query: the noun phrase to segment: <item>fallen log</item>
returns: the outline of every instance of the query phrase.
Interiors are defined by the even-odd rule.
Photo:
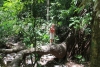
[[[26,49],[25,44],[21,42],[14,43],[10,42],[7,42],[6,45],[7,48],[8,46],[8,49],[2,48],[4,49],[0,49],[0,53],[6,53],[4,54],[11,53],[15,53],[20,51]]]
[[[20,47],[16,48],[18,47],[10,49],[0,49],[0,53],[6,53],[4,54],[11,53],[15,53],[24,49],[26,48]]]
[[[24,56],[27,55],[31,54],[32,53],[36,53],[40,55],[51,54],[55,56],[57,58],[63,58],[66,54],[66,43],[64,42],[60,44],[50,45],[50,44],[36,48],[28,48],[30,49],[21,50],[21,51],[17,53],[17,55],[13,61],[12,60],[8,67],[19,67],[21,62],[22,61]]]

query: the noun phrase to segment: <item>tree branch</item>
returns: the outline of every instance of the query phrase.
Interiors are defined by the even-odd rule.
[[[17,52],[26,48],[21,46],[20,47],[16,47],[9,49],[0,49],[0,53],[12,53]]]

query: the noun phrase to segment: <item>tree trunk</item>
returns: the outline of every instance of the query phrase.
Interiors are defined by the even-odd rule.
[[[95,11],[94,22],[92,28],[92,37],[91,50],[91,62],[90,67],[100,67],[100,0],[96,0],[94,4],[94,13]]]
[[[65,57],[66,53],[66,43],[64,42],[60,44],[51,45],[47,44],[49,45],[41,46],[40,48],[36,48],[35,50],[35,48],[31,48],[23,50],[17,53],[17,55],[14,60],[13,59],[8,67],[19,67],[21,62],[22,62],[24,56],[28,55],[32,53],[36,53],[42,55],[47,54],[51,54],[55,56],[57,58],[61,58]],[[7,52],[6,50],[5,52]],[[3,48],[3,50],[4,50],[4,49]],[[10,52],[11,52],[11,51],[10,50]]]
[[[47,21],[49,21],[49,0],[47,0]]]

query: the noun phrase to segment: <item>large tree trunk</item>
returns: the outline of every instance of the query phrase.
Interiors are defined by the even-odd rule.
[[[24,50],[20,49],[21,51],[18,50],[18,48],[14,49],[0,49],[0,52],[3,53],[3,52],[6,53],[17,52],[17,55],[14,60],[13,59],[8,67],[20,67],[20,63],[21,63],[24,57],[32,53],[36,53],[40,55],[48,54],[52,54],[53,55],[57,58],[63,58],[66,54],[66,43],[64,42],[60,44],[50,45],[50,44],[36,48],[22,49]]]
[[[96,0],[94,4],[94,13],[95,11],[94,22],[92,28],[92,38],[91,51],[91,63],[90,67],[100,67],[100,0]]]

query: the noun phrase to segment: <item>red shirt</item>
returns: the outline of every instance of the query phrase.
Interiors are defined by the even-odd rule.
[[[55,33],[55,28],[53,27],[50,28],[50,33]]]

